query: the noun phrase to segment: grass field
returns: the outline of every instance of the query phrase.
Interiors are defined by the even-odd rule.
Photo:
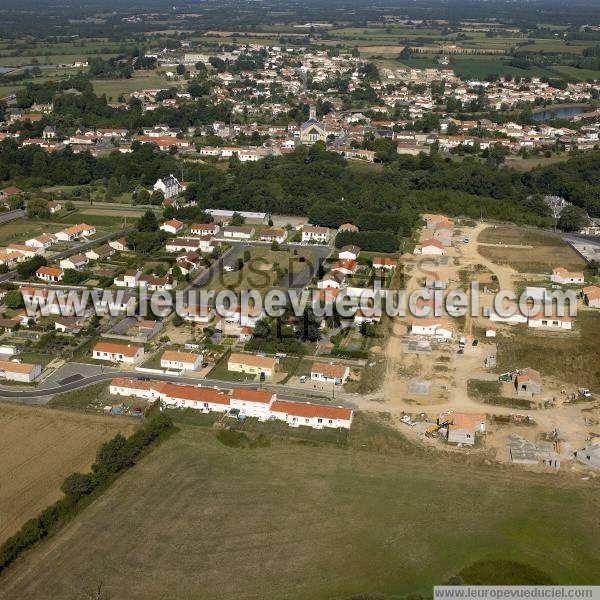
[[[96,211],[96,214],[84,210],[82,211],[76,211],[69,213],[60,219],[60,222],[66,226],[70,224],[78,224],[85,221],[85,223],[97,227],[119,228],[124,225],[125,216],[110,213],[106,211],[101,214],[97,214],[101,211]],[[139,214],[128,214],[128,223],[132,225],[139,216]]]
[[[214,275],[207,288],[217,291],[227,288],[238,290],[246,289],[269,290],[280,285],[281,280],[288,280],[285,276],[280,280],[276,271],[278,266],[282,271],[286,269],[291,273],[299,274],[304,269],[311,268],[309,260],[300,263],[302,258],[309,259],[313,252],[308,248],[298,249],[298,255],[283,250],[275,251],[266,246],[264,247],[249,247],[250,259],[243,265],[242,269],[231,272],[220,271]]]
[[[579,336],[568,335],[555,337],[551,339],[544,339],[530,329],[522,328],[514,328],[510,335],[500,335],[497,339],[497,352],[498,370],[503,371],[530,366],[534,366],[543,375],[581,387],[587,387],[596,392],[600,392],[600,367],[593,357],[598,355],[598,341],[600,337],[600,314],[589,311],[579,311],[573,325],[579,332]]]
[[[229,448],[218,442],[213,431],[183,425],[181,431],[147,456],[61,532],[31,552],[0,581],[0,598],[75,598],[101,583],[108,598],[143,598],[249,600],[269,598],[303,600],[341,598],[367,592],[400,593],[415,591],[431,594],[431,585],[470,568],[473,578],[487,571],[475,561],[494,561],[505,559],[536,568],[562,583],[600,583],[600,561],[597,551],[600,532],[598,484],[498,468],[451,457],[402,453],[388,449],[385,453],[356,450],[367,440],[358,439],[348,450],[325,444],[304,444],[281,441],[262,448]]]
[[[558,266],[573,270],[583,270],[585,263],[575,252],[572,248],[561,239],[560,235],[552,232],[511,226],[499,226],[485,229],[479,236],[477,241],[482,244],[522,245],[524,248],[504,247],[499,245],[496,247],[480,245],[478,249],[480,254],[499,264],[508,264],[519,272],[530,273],[549,273],[553,267]]]
[[[105,80],[92,80],[94,91],[98,96],[104,94],[109,98],[116,100],[122,94],[127,94],[144,89],[167,88],[167,87],[176,86],[176,83],[170,82],[164,77],[152,71],[136,71],[131,79]]]
[[[60,486],[64,478],[73,472],[85,470],[93,461],[97,447],[120,431],[133,431],[133,422],[123,419],[112,419],[101,417],[88,417],[37,407],[28,407],[0,402],[0,542],[19,529],[23,523],[34,516],[61,496]]]
[[[60,224],[54,223],[28,220],[24,218],[0,225],[0,245],[6,245],[10,243],[21,243],[30,238],[35,237],[45,232],[53,233],[63,228]]]

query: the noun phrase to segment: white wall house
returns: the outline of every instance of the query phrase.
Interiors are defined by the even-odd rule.
[[[105,342],[97,343],[92,352],[92,358],[95,359],[116,362],[120,362],[128,364],[134,364],[140,360],[144,354],[144,348],[140,346]]]
[[[191,225],[190,231],[192,235],[202,236],[209,235],[214,236],[219,232],[220,228],[218,224],[211,223],[209,224],[200,224],[196,223]]]
[[[157,180],[153,187],[153,191],[162,191],[164,198],[171,198],[178,195],[183,191],[183,187],[175,177],[172,174],[167,177],[163,178]]]
[[[0,379],[4,379],[8,381],[12,381],[28,383],[33,381],[42,373],[42,365],[0,360]]]
[[[411,323],[411,334],[415,335],[432,336],[442,339],[451,339],[453,335],[453,331],[452,328],[447,320],[439,318],[414,318]]]
[[[550,279],[552,282],[562,284],[569,284],[584,285],[584,274],[581,272],[570,272],[562,267],[555,267],[552,272]]]
[[[316,226],[312,225],[305,225],[302,229],[302,241],[307,243],[312,242],[323,244],[325,244],[329,241],[330,237],[330,230],[325,227]]]
[[[328,363],[318,363],[316,362],[312,364],[310,376],[311,380],[316,381],[334,384],[345,384],[350,374],[350,369],[347,365]]]
[[[203,412],[215,412],[226,413],[234,409],[246,417],[253,417],[263,421],[271,419],[280,420],[293,427],[306,426],[318,429],[329,428],[350,428],[353,420],[353,410],[343,407],[300,402],[278,401],[275,394],[267,391],[242,388],[233,389],[230,396],[215,388],[176,384],[150,380],[144,381],[119,377],[112,380],[109,388],[110,394],[115,395],[142,398],[152,402],[158,400],[165,406],[176,408],[189,408]]]
[[[163,354],[161,358],[160,364],[162,368],[181,370],[194,371],[200,369],[204,355],[194,353],[166,350]]]
[[[172,219],[167,221],[166,221],[161,225],[159,229],[167,233],[175,235],[182,231],[186,225],[184,223],[176,219]]]
[[[262,421],[267,421],[270,417],[270,409],[272,404],[276,399],[275,393],[271,392],[241,388],[237,388],[232,391],[230,398],[230,404],[231,408],[239,410],[241,415],[257,418]]]
[[[44,266],[36,269],[36,278],[48,282],[53,283],[60,282],[64,275],[64,270],[61,268]]]
[[[341,428],[350,429],[353,417],[353,410],[339,406],[326,406],[309,403],[295,402],[276,400],[271,406],[271,414],[272,418],[284,421],[289,425],[293,427],[306,426],[318,429],[329,428]]]

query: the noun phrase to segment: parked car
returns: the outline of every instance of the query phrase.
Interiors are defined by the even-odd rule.
[[[472,342],[472,346],[475,347],[478,345],[478,339],[474,339]]]

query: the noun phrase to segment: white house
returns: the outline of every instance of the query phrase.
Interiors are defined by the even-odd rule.
[[[550,315],[545,315],[544,307],[541,307],[539,311],[536,315],[532,315],[528,317],[528,327],[558,330],[572,330],[572,320],[566,310],[564,315],[560,316],[557,312],[556,307],[553,306]]]
[[[202,243],[205,238],[193,237],[195,238],[174,238],[166,242],[165,249],[168,252],[196,252],[194,251],[208,252],[211,247],[210,241]]]
[[[285,229],[281,228],[268,228],[270,229],[263,230],[260,234],[260,240],[264,241],[271,242],[283,243],[287,237],[287,233]]]
[[[26,383],[34,381],[42,373],[42,365],[0,360],[0,378],[9,381],[25,382]]]
[[[213,236],[217,234],[221,227],[217,224],[212,223],[208,224],[200,224],[196,223],[191,225],[190,229],[191,235],[206,236]]]
[[[158,381],[148,381],[144,380],[119,377],[112,379],[109,387],[109,394],[114,395],[141,398],[152,402],[162,397],[162,388],[164,384]]]
[[[78,224],[60,231],[55,234],[57,240],[69,242],[70,241],[74,241],[82,237],[88,237],[96,233],[96,228],[83,223],[84,224]]]
[[[586,305],[592,308],[600,308],[600,287],[592,285],[586,287],[582,289],[582,297]]]
[[[173,219],[163,222],[159,229],[167,233],[175,235],[182,231],[186,225],[184,223],[176,219]]]
[[[91,249],[85,252],[85,256],[90,260],[98,260],[107,258],[111,256],[115,253],[115,249],[108,244],[106,244],[101,246]]]
[[[44,281],[52,283],[60,282],[64,275],[64,271],[62,268],[43,266],[36,269],[36,277]]]
[[[183,352],[178,351],[166,350],[163,354],[160,362],[161,368],[175,369],[180,370],[195,371],[201,368],[203,358],[202,354]]]
[[[378,256],[373,258],[372,262],[373,268],[377,269],[390,270],[397,268],[397,261],[395,258]]]
[[[306,426],[318,429],[329,428],[341,428],[350,429],[353,418],[353,410],[339,406],[330,406],[308,403],[277,400],[271,406],[271,417],[285,422],[292,427]]]
[[[88,265],[89,259],[84,255],[80,254],[76,254],[61,260],[60,263],[60,267],[63,269],[71,269],[80,270],[84,268]]]
[[[348,245],[341,248],[337,257],[341,260],[351,260],[356,261],[358,257],[360,252],[360,247],[353,245]]]
[[[153,187],[153,191],[162,191],[164,198],[171,198],[178,195],[183,191],[183,187],[175,177],[172,174],[167,177],[163,178],[157,180]]]
[[[302,242],[314,242],[318,243],[325,244],[329,241],[330,237],[330,232],[328,228],[324,227],[317,226],[311,225],[305,225],[302,229]]]
[[[584,276],[583,272],[570,272],[563,268],[559,266],[554,268],[550,277],[550,280],[555,283],[564,284],[573,284],[580,285],[584,284]]]
[[[161,400],[166,406],[173,406],[181,408],[190,408],[207,412],[215,411],[218,412],[228,412],[230,408],[229,396],[215,389],[211,388],[196,387],[188,385],[179,385],[168,383],[161,388],[162,397]]]
[[[312,364],[310,376],[311,380],[316,381],[335,384],[337,385],[346,383],[350,373],[350,369],[347,365],[328,363],[318,363],[316,362]]]
[[[420,246],[420,253],[426,255],[444,255],[445,252],[443,244],[437,240],[433,239],[429,239],[423,241]]]
[[[230,408],[239,410],[241,415],[258,418],[261,422],[270,419],[270,409],[272,404],[276,399],[276,394],[272,392],[242,388],[236,388],[232,390],[230,398]]]
[[[114,285],[118,287],[126,287],[133,288],[138,286],[139,279],[143,272],[133,269],[131,269],[126,271],[123,275],[115,277],[114,280]]]
[[[37,248],[45,249],[49,248],[52,244],[56,243],[57,239],[54,235],[45,233],[33,238],[29,239],[25,241],[25,245]]]
[[[415,335],[434,336],[437,338],[446,339],[451,339],[453,336],[453,331],[448,320],[441,318],[413,318],[411,324],[411,334]]]
[[[239,239],[250,239],[254,234],[254,228],[248,227],[229,226],[225,226],[222,230],[222,234],[224,238]]]
[[[126,344],[103,342],[98,342],[93,349],[92,354],[93,359],[115,362],[120,362],[128,364],[134,364],[140,360],[144,354],[144,347]]]
[[[321,280],[317,284],[318,289],[324,289],[333,288],[340,289],[345,281],[345,275],[340,271],[330,271],[329,273],[325,274]]]

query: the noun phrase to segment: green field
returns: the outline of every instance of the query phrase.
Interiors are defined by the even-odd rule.
[[[370,593],[431,593],[431,586],[463,571],[472,578],[494,578],[496,560],[516,561],[522,574],[537,573],[537,580],[593,584],[600,583],[598,484],[560,475],[531,474],[517,468],[502,470],[466,459],[416,453],[400,442],[379,452],[359,449],[370,437],[385,445],[386,434],[377,429],[358,430],[351,435],[350,448],[274,440],[267,448],[233,448],[222,445],[210,429],[183,425],[180,431],[139,463],[61,532],[26,555],[0,581],[0,597],[37,599],[79,597],[100,584],[107,597],[133,600],[146,598],[243,600],[275,599],[314,600]]]
[[[155,72],[137,71],[132,78],[128,79],[107,80],[92,80],[94,91],[97,95],[105,94],[108,98],[112,98],[115,102],[121,94],[129,94],[135,91],[146,89],[167,88],[178,84],[174,82],[170,82],[164,77]]]

